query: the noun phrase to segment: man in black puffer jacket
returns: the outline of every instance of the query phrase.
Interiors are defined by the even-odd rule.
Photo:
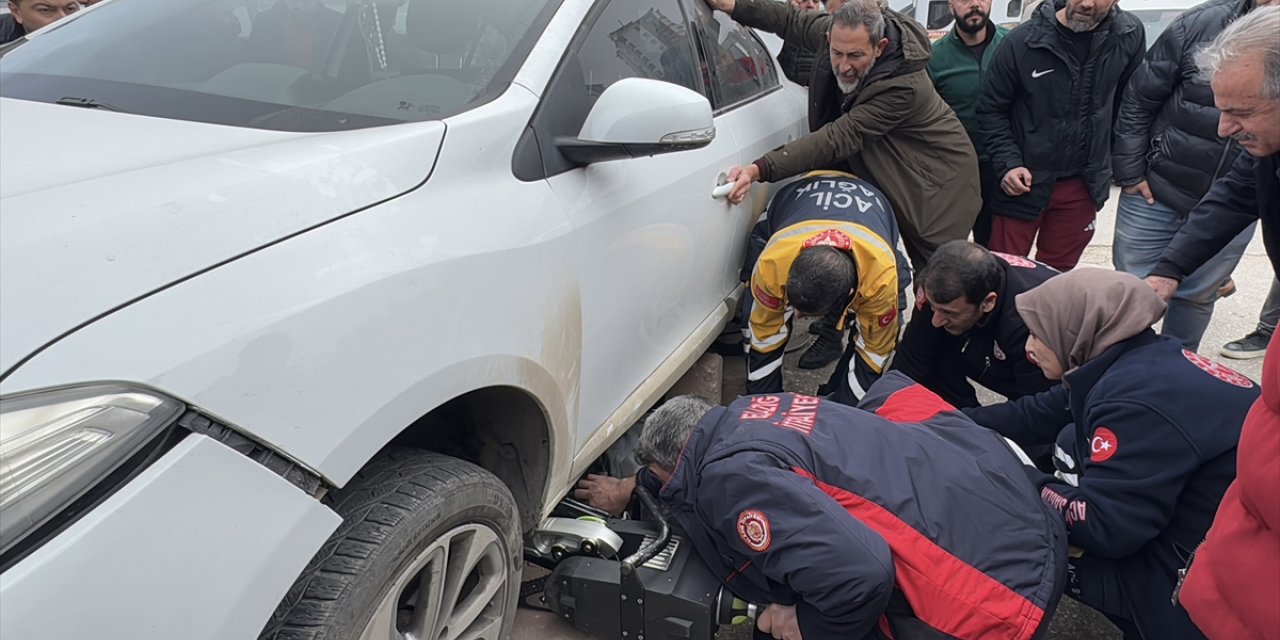
[[[1140,63],[1146,35],[1141,21],[1109,0],[1046,0],[1030,19],[1008,34],[986,73],[977,108],[978,123],[1000,185],[982,194],[994,217],[989,249],[1026,257],[1035,242],[1038,261],[1065,272],[1075,266],[1093,234],[1095,215],[1109,196],[1111,143],[1114,115],[1130,76]]]
[[[787,79],[803,87],[809,87],[817,53],[813,50],[805,47],[797,42],[785,42],[777,56],[780,67]],[[817,0],[790,0],[791,6],[804,11],[823,12],[823,4]],[[841,0],[834,0],[829,3],[833,11],[838,8]]]
[[[1119,202],[1113,248],[1113,266],[1143,278],[1149,274],[1195,204],[1202,198],[1214,180],[1227,173],[1239,151],[1238,144],[1217,137],[1218,112],[1208,80],[1200,78],[1193,57],[1230,23],[1266,0],[1211,0],[1180,15],[1159,37],[1130,81],[1120,108],[1112,157],[1115,181],[1124,188]],[[1219,287],[1230,277],[1255,229],[1252,224],[1214,257],[1181,282],[1167,309],[1162,333],[1179,339],[1187,349],[1195,351],[1211,318]]]

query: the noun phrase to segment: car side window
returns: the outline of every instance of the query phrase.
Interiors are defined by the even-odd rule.
[[[703,54],[708,62],[707,69],[713,107],[719,112],[754,98],[780,85],[778,75],[768,51],[752,31],[740,25],[722,13],[708,11],[702,2],[698,2],[697,29]]]
[[[653,0],[646,2],[631,0],[612,0],[597,18],[575,55],[588,93],[589,109],[608,86],[620,79],[636,77],[666,81],[702,92],[699,80],[699,68],[683,14],[677,0]]]

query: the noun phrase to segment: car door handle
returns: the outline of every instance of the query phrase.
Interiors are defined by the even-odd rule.
[[[727,181],[727,174],[721,173],[718,178],[716,186],[711,193],[712,199],[722,199],[727,198],[733,188],[734,184]]]

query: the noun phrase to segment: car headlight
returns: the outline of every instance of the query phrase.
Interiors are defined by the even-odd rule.
[[[118,385],[96,385],[28,394],[0,400],[0,553],[4,553],[29,532],[40,526],[83,495],[142,448],[182,414],[184,407],[180,402],[163,396]]]

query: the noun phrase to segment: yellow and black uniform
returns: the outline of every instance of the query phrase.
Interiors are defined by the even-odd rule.
[[[786,285],[792,263],[804,248],[829,245],[848,252],[856,265],[857,287],[836,329],[850,328],[849,345],[825,390],[834,400],[853,405],[881,373],[898,340],[901,310],[906,307],[903,293],[910,279],[905,259],[898,250],[899,234],[893,211],[886,197],[869,183],[845,172],[816,171],[780,189],[772,199],[765,218],[754,228],[744,270],[751,268],[747,393],[752,394],[781,392],[784,348],[789,338],[792,312],[787,300]]]

